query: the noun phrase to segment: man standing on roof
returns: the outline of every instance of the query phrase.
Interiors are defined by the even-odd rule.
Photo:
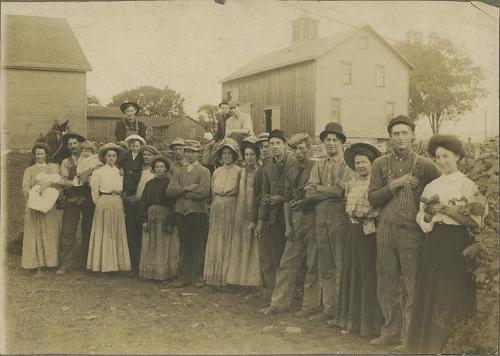
[[[127,116],[122,120],[117,122],[115,129],[115,136],[117,141],[123,141],[127,137],[131,135],[138,135],[145,139],[146,137],[146,126],[143,122],[136,119],[136,116],[140,110],[138,103],[127,101],[120,105],[120,110]]]

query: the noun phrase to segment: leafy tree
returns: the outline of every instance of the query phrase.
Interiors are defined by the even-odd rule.
[[[117,107],[125,101],[133,101],[140,105],[141,109],[140,115],[169,119],[185,115],[183,104],[185,100],[180,94],[166,86],[162,89],[151,86],[144,86],[133,89],[124,91],[113,96],[112,101],[108,106],[113,106]]]
[[[217,105],[206,104],[201,106],[200,106],[197,112],[198,114],[198,119],[204,126],[206,131],[212,133],[212,135],[215,135],[218,120],[220,115],[220,111]]]
[[[100,101],[98,97],[93,95],[87,95],[87,105],[101,105]]]
[[[426,38],[419,32],[410,31],[406,35],[405,40],[397,43],[397,47],[405,57],[417,67],[410,72],[410,118],[417,120],[421,118],[427,118],[434,134],[439,133],[440,127],[445,120],[458,121],[464,113],[471,111],[476,105],[476,100],[487,93],[479,86],[484,77],[480,67],[474,66],[472,60],[456,48],[451,41],[435,33],[429,34]]]

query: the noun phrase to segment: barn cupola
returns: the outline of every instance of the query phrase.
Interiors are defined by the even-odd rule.
[[[313,18],[307,17],[300,17],[292,21],[292,44],[300,44],[309,41],[314,40],[318,38],[318,24],[319,20]]]

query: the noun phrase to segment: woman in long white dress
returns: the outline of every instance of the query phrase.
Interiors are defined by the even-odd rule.
[[[204,278],[206,285],[221,287],[227,285],[227,278],[229,263],[229,258],[231,251],[231,240],[234,233],[234,215],[236,208],[239,176],[241,168],[234,164],[238,158],[238,147],[236,142],[230,138],[225,138],[219,145],[216,155],[222,161],[223,165],[214,171],[211,184],[213,199],[210,211],[209,230],[205,259],[204,272]]]
[[[28,207],[27,204],[25,212],[23,243],[21,264],[22,268],[29,269],[38,269],[37,272],[41,272],[41,268],[46,267],[58,267],[59,227],[58,216],[55,205],[46,213]],[[31,190],[35,185],[40,184],[40,192],[56,184],[48,182],[46,183],[42,182],[44,175],[59,175],[59,166],[54,163],[48,163],[48,158],[50,154],[49,147],[43,143],[36,143],[32,150],[34,163],[25,170],[23,177],[23,194],[27,201]]]
[[[89,246],[89,252],[87,262],[87,269],[91,271],[100,272],[127,271],[131,270],[130,258],[127,241],[124,210],[121,194],[123,187],[123,178],[120,174],[116,164],[117,158],[122,149],[120,146],[113,144],[106,144],[99,149],[99,155],[101,159],[105,164],[93,172],[90,183],[93,200],[96,206],[93,221]]]

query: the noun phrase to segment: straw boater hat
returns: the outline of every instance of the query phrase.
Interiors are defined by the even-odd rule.
[[[172,142],[168,147],[172,150],[174,146],[185,146],[185,142],[184,139],[177,137],[178,138],[174,138]]]
[[[154,169],[156,162],[162,162],[165,164],[166,170],[167,171],[169,171],[171,166],[171,164],[170,160],[166,157],[162,155],[159,155],[152,160],[151,165],[152,172],[154,172]]]
[[[132,134],[125,138],[124,141],[128,144],[130,140],[137,140],[141,142],[144,146],[146,143],[146,142],[143,137],[140,136],[135,134]]]
[[[187,139],[186,141],[185,139],[185,144],[184,149],[198,152],[202,150],[202,148],[200,142],[196,140]]]
[[[101,160],[101,161],[105,163],[105,159],[104,157],[107,151],[112,150],[116,151],[118,156],[123,150],[124,149],[120,146],[114,143],[107,143],[99,148],[98,153],[99,157]]]
[[[320,140],[323,142],[327,135],[330,134],[335,134],[341,137],[342,143],[346,143],[346,135],[344,134],[342,125],[336,122],[330,122],[326,124],[325,128],[320,134]]]
[[[126,109],[130,106],[133,106],[136,110],[136,114],[140,111],[140,107],[137,103],[129,101],[126,101],[119,106],[119,107],[122,112],[125,113]]]
[[[289,140],[288,145],[292,148],[293,148],[299,144],[308,140],[309,140],[309,135],[306,133],[297,133],[292,136],[293,137]]]
[[[377,158],[381,156],[381,152],[374,146],[366,143],[353,143],[344,153],[344,159],[347,165],[353,170],[355,170],[355,166],[354,161],[356,155],[363,155],[368,157],[371,163]]]

